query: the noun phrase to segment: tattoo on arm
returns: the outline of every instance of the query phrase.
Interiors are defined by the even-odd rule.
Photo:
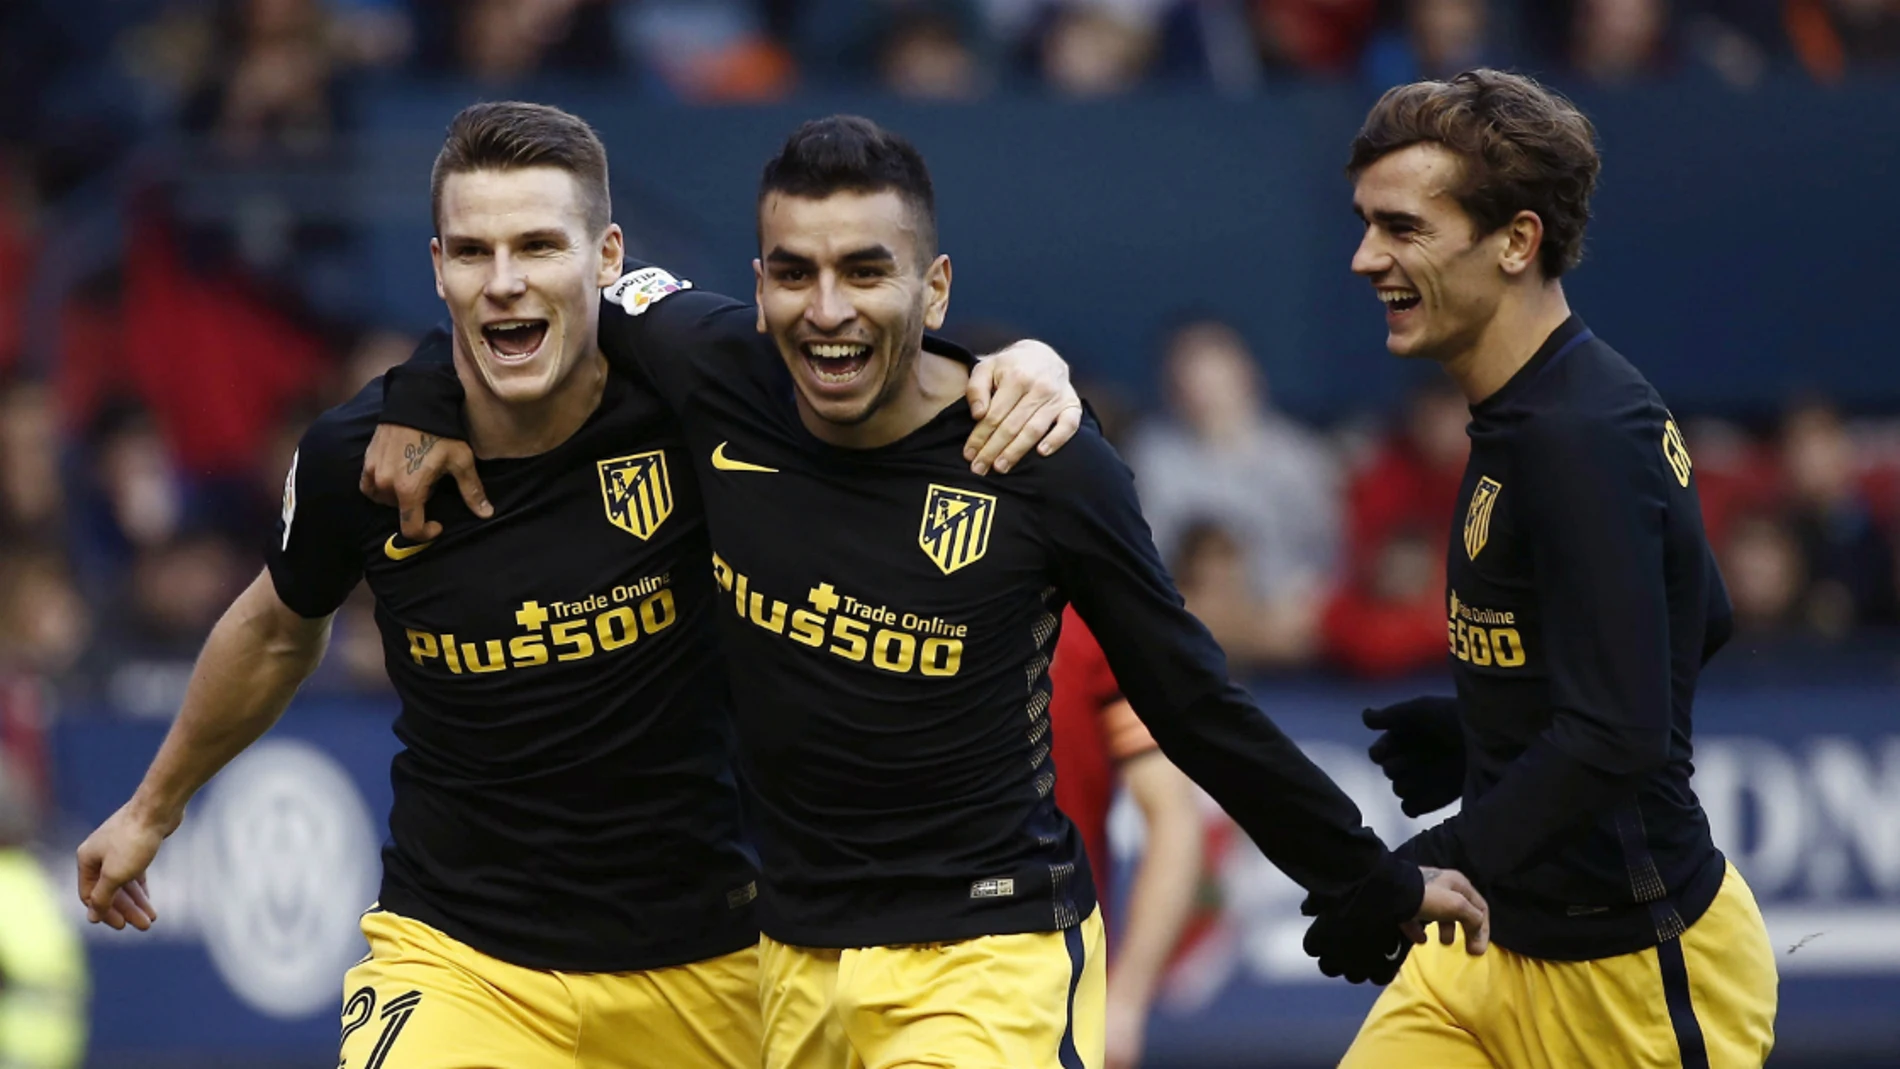
[[[412,475],[417,473],[423,464],[426,457],[439,440],[438,436],[423,433],[418,443],[405,446],[404,453],[407,464],[407,473]]]

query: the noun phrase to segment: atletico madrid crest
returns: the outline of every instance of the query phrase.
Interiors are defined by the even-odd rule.
[[[997,499],[992,495],[932,484],[927,493],[919,536],[919,545],[946,576],[981,559],[987,550]]]
[[[1502,488],[1499,482],[1487,476],[1481,478],[1473,492],[1463,530],[1463,539],[1469,558],[1474,560],[1487,543],[1492,513],[1496,500]]]
[[[597,461],[606,516],[614,525],[643,540],[648,540],[673,511],[673,501],[664,454],[661,450]]]

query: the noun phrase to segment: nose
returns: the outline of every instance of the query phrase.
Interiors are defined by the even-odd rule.
[[[1368,225],[1351,260],[1351,270],[1356,274],[1369,277],[1375,277],[1390,269],[1393,264],[1392,256],[1384,249],[1375,229]]]
[[[490,272],[484,288],[484,293],[489,299],[501,303],[507,303],[521,296],[527,290],[526,265],[516,264],[506,249],[496,251],[491,263]]]
[[[855,318],[855,308],[836,277],[827,273],[820,278],[806,307],[805,318],[817,330],[824,333],[835,332]]]

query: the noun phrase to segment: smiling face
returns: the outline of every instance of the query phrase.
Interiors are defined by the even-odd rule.
[[[1454,196],[1464,168],[1458,156],[1437,143],[1420,142],[1395,151],[1366,166],[1355,182],[1353,208],[1366,226],[1351,269],[1371,283],[1386,309],[1387,347],[1394,355],[1445,362],[1470,349],[1492,319],[1515,274],[1522,273],[1521,256],[1511,256],[1511,226],[1483,235]]]
[[[947,308],[951,274],[948,256],[929,256],[917,211],[897,191],[839,192],[816,198],[772,192],[759,205],[761,259],[755,262],[759,330],[772,336],[806,408],[826,423],[849,426],[863,423],[886,406],[912,382],[924,332],[941,326]]]
[[[622,262],[622,238],[618,226],[610,224],[600,233],[589,226],[581,186],[572,174],[555,166],[480,170],[448,174],[441,187],[438,237],[431,242],[438,294],[447,304],[453,324],[458,362],[465,361],[480,389],[504,404],[526,406],[555,395],[595,347],[600,287],[613,283]]]

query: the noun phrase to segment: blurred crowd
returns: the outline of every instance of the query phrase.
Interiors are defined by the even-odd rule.
[[[452,75],[499,87],[539,74],[632,76],[652,92],[705,101],[774,99],[798,87],[881,86],[905,96],[962,100],[1005,88],[1043,87],[1068,96],[1098,96],[1151,86],[1208,86],[1239,93],[1276,79],[1361,77],[1385,84],[1491,62],[1570,79],[1612,83],[1699,71],[1743,85],[1778,67],[1797,68],[1828,82],[1900,61],[1900,6],[1892,0],[117,0],[113,4],[12,0],[0,22],[23,62],[15,77],[44,76],[76,60],[111,54],[157,97],[182,102],[192,122],[241,145],[267,138],[309,142],[348,122],[338,84],[366,69]]]
[[[1275,408],[1259,362],[1242,336],[1220,321],[1196,318],[1173,331],[1158,352],[1166,411],[1115,420],[1114,431],[1136,474],[1145,512],[1189,606],[1213,631],[1243,674],[1321,671],[1377,680],[1430,670],[1446,656],[1444,564],[1468,448],[1466,401],[1447,377],[1422,379],[1399,414],[1353,420],[1326,430],[1305,426]],[[1805,649],[1900,633],[1900,474],[1900,420],[1850,420],[1823,398],[1802,398],[1758,428],[1712,418],[1689,419],[1685,426],[1710,539],[1718,554],[1736,611],[1737,641],[1744,650],[1770,645]]]
[[[1004,89],[1090,97],[1164,84],[1239,93],[1277,79],[1361,79],[1376,85],[1492,61],[1602,82],[1701,72],[1741,84],[1779,66],[1828,81],[1900,62],[1900,0],[621,0],[8,0],[0,15],[0,329],[0,746],[39,729],[49,679],[63,698],[157,718],[172,715],[206,631],[256,570],[300,428],[406,354],[411,342],[324,300],[345,234],[321,213],[302,217],[268,201],[230,207],[213,226],[181,216],[162,183],[126,170],[127,149],[158,129],[194,135],[196,148],[231,159],[317,157],[347,149],[351,80],[380,73],[471,79],[491,94],[533,76],[612,74],[655,94],[702,101],[771,99],[800,88],[878,84],[907,97],[966,98]],[[1187,321],[1153,354],[1166,384],[1164,408],[1124,422],[1121,444],[1137,470],[1158,540],[1190,601],[1246,672],[1331,672],[1381,678],[1431,667],[1443,658],[1442,565],[1465,448],[1463,402],[1444,385],[1419,389],[1404,412],[1315,429],[1278,412],[1246,339],[1216,320]],[[1900,424],[1850,422],[1820,399],[1803,400],[1772,426],[1689,425],[1708,517],[1746,633],[1834,641],[1900,622],[1894,550],[1900,532]],[[366,598],[344,610],[318,688],[377,691],[386,684]],[[72,203],[105,200],[125,206],[102,232],[61,213]]]

